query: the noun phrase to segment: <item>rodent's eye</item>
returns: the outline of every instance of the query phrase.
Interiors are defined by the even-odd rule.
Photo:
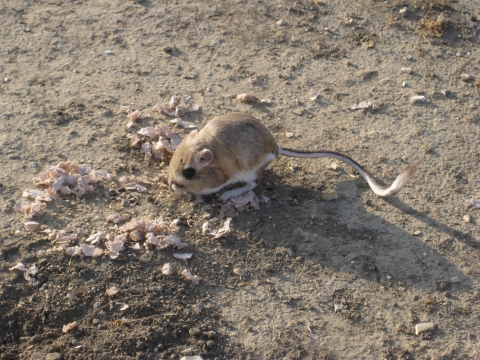
[[[183,174],[186,179],[189,180],[194,178],[196,174],[196,170],[193,168],[187,168],[183,170]]]

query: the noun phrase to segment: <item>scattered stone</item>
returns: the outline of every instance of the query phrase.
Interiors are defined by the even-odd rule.
[[[185,356],[180,359],[181,360],[202,360],[204,359],[200,356],[196,355],[194,356]]]
[[[471,222],[471,216],[469,215],[464,215],[463,218],[464,222],[469,223]]]
[[[407,55],[406,58],[406,60],[411,61],[413,60],[413,56],[411,55]]]
[[[469,74],[461,74],[461,76],[460,76],[462,81],[467,82],[474,81],[475,79],[475,77],[473,75]]]
[[[401,9],[400,8],[399,13],[404,15],[406,14],[408,10],[407,7],[405,7]]]
[[[201,334],[201,330],[199,328],[195,327],[189,329],[189,334],[193,336],[197,336]]]
[[[460,283],[461,281],[459,277],[457,276],[455,276],[451,278],[451,281],[454,283]]]
[[[441,283],[438,285],[439,289],[443,291],[447,289],[447,284],[445,283]]]
[[[269,271],[273,271],[274,267],[273,268],[273,264],[267,264],[264,266],[264,270],[268,272]]]
[[[387,280],[391,280],[393,278],[391,276],[387,275],[386,276]]]
[[[426,97],[422,95],[417,95],[412,97],[411,98],[411,102],[413,103],[420,102],[424,102],[426,101]]]
[[[38,166],[39,165],[35,162],[32,162],[31,166],[34,168],[37,168]]]
[[[341,304],[334,304],[334,311],[337,312],[341,312],[343,309],[343,305]]]
[[[108,50],[104,53],[107,55],[114,55],[113,51],[109,50]]]
[[[281,26],[285,26],[286,24],[286,22],[282,19],[281,19],[277,21],[277,25]]]
[[[238,268],[236,268],[232,271],[236,274],[243,277],[247,275],[246,271],[242,269]]]
[[[430,330],[432,330],[435,326],[433,322],[430,322],[426,323],[420,323],[415,326],[416,335],[418,335],[422,332]]]
[[[402,67],[401,69],[401,73],[402,72],[410,74],[412,73],[412,68],[410,67]]]
[[[413,232],[414,237],[415,236],[419,236],[421,233],[421,231],[419,230],[417,230]]]

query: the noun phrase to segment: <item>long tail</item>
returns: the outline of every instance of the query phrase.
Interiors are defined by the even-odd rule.
[[[362,177],[366,180],[373,192],[379,196],[384,197],[395,194],[402,189],[413,176],[418,165],[418,163],[411,164],[403,173],[401,173],[389,187],[384,187],[378,184],[372,176],[359,164],[354,160],[347,156],[337,152],[328,150],[308,151],[302,151],[283,148],[278,147],[278,154],[291,157],[304,158],[317,158],[324,157],[335,158],[348,164],[360,173]]]

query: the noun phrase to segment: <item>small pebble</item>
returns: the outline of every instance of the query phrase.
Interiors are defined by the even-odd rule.
[[[412,73],[412,68],[410,67],[402,67],[401,69],[401,73],[402,72],[410,74]]]
[[[189,334],[193,336],[197,336],[201,334],[201,330],[199,328],[195,327],[189,329]]]
[[[264,270],[267,271],[273,271],[274,267],[273,268],[273,264],[267,264],[264,266]]]
[[[459,277],[457,276],[455,276],[451,278],[451,281],[454,283],[459,283],[461,281]]]
[[[407,55],[406,58],[406,60],[411,61],[413,60],[413,56],[411,55]]]
[[[421,95],[417,95],[412,97],[411,98],[411,102],[413,103],[420,102],[424,102],[426,101],[426,97]]]
[[[33,161],[31,165],[33,168],[37,168],[38,166],[38,165],[35,161],[34,162]]]
[[[460,76],[462,81],[467,82],[475,80],[475,77],[470,74],[461,74]]]
[[[24,32],[25,30],[25,32],[29,32],[32,30],[29,28],[25,28]]]
[[[8,82],[10,80],[7,76],[4,80],[6,82]]]
[[[334,304],[334,311],[337,312],[341,312],[343,309],[343,305],[341,304]]]
[[[113,51],[109,50],[108,50],[104,53],[107,55],[114,55]]]
[[[405,81],[402,83],[402,87],[406,87],[407,85],[407,83]]]
[[[78,74],[79,72],[79,71],[75,69],[74,68],[73,73]]]
[[[405,7],[399,10],[400,15],[401,14],[405,14],[407,11],[407,7]]]
[[[433,329],[434,328],[434,324],[433,322],[430,322],[426,323],[420,323],[415,326],[416,335],[418,335],[422,332]]]
[[[469,223],[471,222],[471,218],[470,215],[464,215],[463,218],[464,222]]]
[[[393,278],[391,276],[387,275],[386,276],[387,280],[391,280]]]
[[[447,284],[445,283],[440,283],[438,287],[439,287],[440,291],[441,289],[442,291],[447,289]]]
[[[246,271],[242,269],[238,268],[236,268],[232,271],[236,274],[243,277],[244,276],[246,276]]]
[[[412,235],[417,236],[421,234],[421,231],[419,230],[417,230],[412,233],[414,234]]]
[[[286,25],[286,22],[283,20],[281,19],[277,21],[277,25],[282,26]]]

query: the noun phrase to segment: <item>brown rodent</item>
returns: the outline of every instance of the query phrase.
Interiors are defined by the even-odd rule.
[[[279,155],[304,158],[331,157],[347,163],[359,172],[376,194],[383,197],[394,194],[404,187],[413,175],[416,169],[416,164],[410,165],[403,173],[399,175],[390,187],[384,187],[378,184],[374,179],[364,168],[351,158],[338,152],[325,150],[311,151],[305,151],[293,150],[279,147],[275,139],[266,127],[253,117],[245,113],[231,113],[213,118],[201,131],[194,130],[184,138],[172,156],[169,169],[168,182],[171,190],[199,195],[205,195],[214,193],[229,185],[244,183],[242,187],[226,191],[219,198],[224,201],[242,194],[254,188],[258,183],[258,179],[262,171]]]

